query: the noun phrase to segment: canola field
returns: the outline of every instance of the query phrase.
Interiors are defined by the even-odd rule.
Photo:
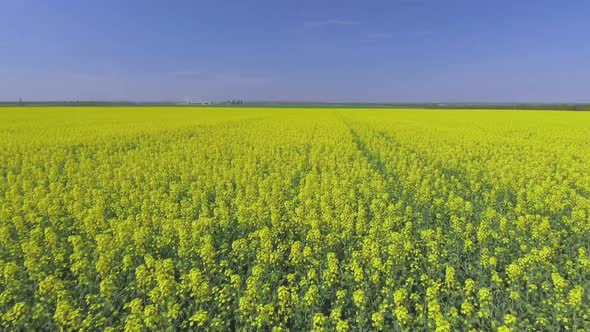
[[[451,331],[590,330],[590,113],[537,111],[184,108],[20,108],[0,108],[0,330],[168,331],[189,330],[222,331]]]

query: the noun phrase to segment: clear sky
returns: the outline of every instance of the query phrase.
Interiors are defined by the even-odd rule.
[[[387,1],[259,0],[222,1],[138,0],[1,0],[0,5],[0,100],[161,100],[218,100],[240,98],[245,100],[385,102],[590,102],[590,0],[391,0]]]

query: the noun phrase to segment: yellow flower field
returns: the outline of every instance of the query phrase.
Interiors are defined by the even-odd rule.
[[[145,108],[13,108],[0,108],[0,330],[172,331],[176,330],[313,331],[425,330],[450,331],[590,330],[590,113],[538,111],[232,108],[149,107]]]

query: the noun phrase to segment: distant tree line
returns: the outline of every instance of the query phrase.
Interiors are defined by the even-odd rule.
[[[496,104],[490,103],[484,103],[480,104],[474,103],[393,103],[324,103],[302,102],[249,102],[247,106],[254,107],[307,108],[361,108],[384,109],[390,108],[443,109],[505,109],[528,110],[560,110],[583,111],[590,111],[590,103],[541,104],[518,104],[500,103]],[[157,102],[106,101],[25,101],[21,99],[13,101],[0,101],[0,107],[29,106],[71,106],[75,107],[88,106],[98,106],[102,107],[117,106],[156,107],[159,106],[184,106],[174,102],[165,101]],[[217,106],[222,107],[225,105],[242,105],[247,103],[241,99],[233,99],[224,101],[216,102],[205,105],[208,107]],[[198,104],[190,104],[190,106],[198,106]]]

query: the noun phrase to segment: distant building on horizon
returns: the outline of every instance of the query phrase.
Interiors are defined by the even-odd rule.
[[[210,105],[213,103],[210,101],[196,101],[188,100],[184,102],[175,103],[178,105]]]

